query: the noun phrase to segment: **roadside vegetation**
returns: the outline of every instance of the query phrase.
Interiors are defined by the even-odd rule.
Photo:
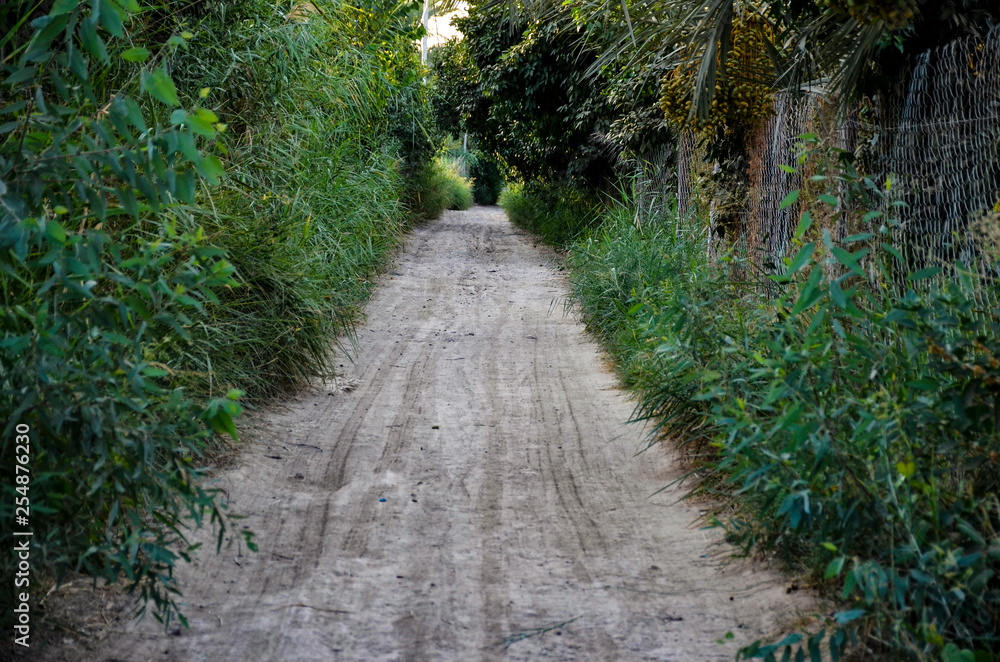
[[[444,135],[434,122],[431,88],[418,54],[419,4],[176,0],[155,4],[128,0],[17,2],[0,5],[0,293],[0,397],[3,475],[0,545],[13,546],[15,498],[30,503],[32,596],[72,572],[123,584],[138,596],[138,613],[148,610],[165,623],[178,616],[173,568],[196,552],[188,537],[195,526],[213,526],[218,547],[227,542],[254,547],[252,533],[233,526],[225,494],[203,482],[225,435],[236,438],[235,420],[243,410],[331,373],[338,338],[348,337],[379,271],[410,224],[471,203],[470,186],[439,158]],[[30,483],[14,490],[14,428],[30,425]],[[8,637],[14,555],[2,562],[4,630]]]
[[[655,440],[666,440],[682,450],[690,469],[706,476],[694,490],[727,498],[727,506],[711,517],[746,552],[775,558],[844,605],[834,618],[804,637],[753,645],[742,653],[747,657],[779,656],[801,641],[804,650],[832,649],[842,656],[853,650],[861,658],[961,659],[960,651],[978,651],[977,661],[994,649],[997,635],[996,567],[1000,560],[998,484],[1000,456],[996,416],[1000,321],[995,310],[982,308],[983,288],[996,288],[959,264],[945,280],[937,268],[902,274],[894,271],[895,248],[887,242],[871,250],[868,233],[856,237],[853,251],[831,243],[828,229],[803,221],[796,234],[797,251],[773,278],[774,294],[761,297],[746,279],[748,266],[734,254],[714,265],[707,259],[704,235],[669,221],[638,231],[627,208],[607,214],[598,233],[568,247],[574,295],[590,328],[614,355],[624,381],[635,390],[637,419],[652,422]],[[857,184],[849,169],[829,174],[830,182]],[[817,215],[828,211],[832,201],[815,199],[807,204]]]
[[[747,554],[776,560],[840,606],[805,630],[778,641],[758,641],[740,651],[739,658],[777,660],[994,660],[1000,645],[1000,323],[997,283],[979,263],[914,260],[903,246],[899,194],[866,174],[863,154],[837,148],[831,135],[804,134],[780,174],[801,183],[779,205],[796,215],[781,257],[767,263],[747,249],[737,210],[724,204],[748,190],[747,136],[773,112],[775,93],[819,83],[832,100],[829,118],[843,117],[867,98],[899,94],[892,77],[919,53],[961,35],[983,35],[1000,16],[985,2],[743,3],[720,0],[707,3],[472,3],[468,17],[456,21],[465,37],[450,44],[438,69],[441,89],[458,124],[504,167],[511,182],[499,200],[514,223],[565,252],[576,306],[589,328],[615,357],[620,375],[636,397],[635,418],[652,423],[651,443],[671,443],[700,478],[692,488],[724,504],[706,518]],[[713,169],[698,176],[695,199],[676,203],[677,178],[659,183],[659,201],[649,203],[650,157],[675,153],[683,130]],[[990,199],[980,220],[955,241],[976,241],[976,261],[997,264],[998,213]]]

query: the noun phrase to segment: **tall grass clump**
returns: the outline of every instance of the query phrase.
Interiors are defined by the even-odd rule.
[[[428,163],[421,173],[418,181],[417,194],[414,210],[417,217],[424,220],[436,218],[445,210],[467,210],[472,204],[471,184],[461,173],[457,162],[439,156]]]
[[[526,183],[515,183],[508,186],[499,197],[499,203],[504,209],[513,224],[537,236],[545,242],[556,247],[565,247],[574,240],[581,238],[599,224],[602,207],[598,194],[587,192],[571,186],[558,184],[548,185],[538,182]]]
[[[739,338],[756,313],[741,289],[744,285],[731,276],[733,264],[728,260],[713,262],[708,259],[706,231],[671,212],[646,219],[642,226],[636,226],[634,203],[617,203],[601,217],[600,229],[592,236],[571,245],[567,260],[572,288],[571,302],[581,313],[587,328],[613,357],[622,382],[634,390],[637,401],[634,417],[652,422],[651,441],[666,438],[686,449],[691,462],[703,462],[705,454],[711,454],[705,432],[708,410],[697,397],[702,374],[729,359],[725,344],[719,344],[719,338]]]
[[[259,402],[329,372],[336,336],[350,331],[377,272],[414,216],[406,206],[414,173],[426,167],[437,149],[413,37],[418,25],[409,13],[330,2],[170,2],[144,8],[135,3],[66,1],[54,3],[12,2],[0,4],[0,112],[5,118],[0,134],[0,408],[4,427],[0,458],[6,468],[26,457],[32,484],[4,480],[0,508],[0,545],[13,546],[16,507],[31,508],[31,595],[45,582],[77,571],[112,582],[120,580],[165,624],[178,614],[174,567],[195,552],[189,530],[210,522],[220,545],[230,530],[225,495],[203,484],[220,433],[235,436],[241,400]],[[8,587],[16,559],[11,555],[0,566]],[[8,619],[10,593],[5,592],[0,611]]]
[[[184,354],[183,367],[200,389],[223,389],[237,383],[251,398],[269,398],[329,372],[337,335],[350,330],[371,287],[371,277],[379,270],[410,218],[404,202],[408,181],[396,163],[424,155],[423,136],[413,137],[404,147],[405,132],[387,119],[407,123],[407,103],[419,101],[418,81],[400,82],[406,75],[397,70],[385,71],[380,53],[351,47],[358,36],[347,23],[352,20],[364,25],[360,11],[345,5],[326,20],[292,20],[263,3],[245,3],[236,8],[214,5],[202,19],[204,28],[192,42],[200,55],[179,61],[173,73],[180,89],[210,89],[216,102],[236,126],[228,148],[230,174],[212,194],[212,207],[202,221],[211,240],[223,249],[241,277],[241,285],[227,292],[223,304],[210,310],[211,320],[197,330],[193,344]],[[244,84],[234,88],[229,82],[233,71],[243,72]],[[417,66],[401,55],[398,70]],[[418,161],[411,168],[429,167]]]
[[[634,385],[650,355],[650,342],[639,332],[643,320],[681,293],[696,288],[710,268],[704,249],[704,237],[699,228],[685,227],[676,221],[676,216],[666,215],[649,219],[641,227],[634,224],[635,210],[633,204],[618,202],[601,215],[599,228],[591,235],[571,245],[567,260],[572,288],[572,303],[581,309],[587,327],[618,360],[621,376],[627,385]]]

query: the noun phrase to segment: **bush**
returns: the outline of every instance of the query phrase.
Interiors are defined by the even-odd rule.
[[[213,57],[187,57],[177,65],[178,88],[196,94],[201,85],[222,88],[208,97],[235,114],[243,130],[227,144],[229,174],[213,192],[212,205],[199,219],[211,240],[225,250],[242,284],[222,294],[222,305],[211,308],[209,321],[193,330],[193,345],[182,355],[181,366],[198,392],[222,392],[236,385],[254,400],[271,398],[331,372],[336,335],[350,331],[371,288],[371,279],[394,249],[408,219],[402,200],[406,181],[397,168],[402,147],[386,138],[390,122],[381,114],[387,105],[403,106],[412,100],[409,89],[401,93],[386,83],[377,54],[351,49],[350,31],[319,20],[289,28],[288,22],[267,3],[247,3],[227,10],[233,25],[200,31],[193,43]],[[227,73],[250,61],[259,63],[239,86],[227,82]]]
[[[445,164],[447,172],[446,185],[449,201],[447,207],[450,210],[467,210],[472,206],[473,198],[470,181],[461,176],[455,163]]]
[[[495,159],[480,152],[468,152],[467,157],[469,176],[472,180],[472,193],[475,203],[481,205],[496,205],[505,183],[503,176]]]
[[[704,239],[698,229],[680,226],[675,217],[651,218],[639,229],[634,222],[635,210],[632,204],[617,203],[601,216],[599,228],[593,234],[571,245],[567,260],[572,288],[572,302],[580,307],[587,327],[619,360],[620,373],[628,386],[633,384],[650,357],[650,343],[638,332],[642,321],[691,283],[698,281],[709,267],[703,247]]]
[[[420,174],[415,192],[416,199],[413,203],[413,212],[418,219],[427,220],[436,218],[445,210],[466,210],[472,205],[471,188],[469,182],[461,176],[455,163],[446,161],[439,157],[428,163]]]
[[[943,271],[939,266],[900,276],[901,254],[892,244],[898,225],[875,211],[863,217],[873,228],[835,243],[827,229],[812,227],[814,218],[834,218],[847,207],[845,196],[878,191],[855,173],[845,152],[831,151],[837,159],[821,158],[819,179],[827,188],[807,202],[795,239],[797,250],[774,280],[783,290],[746,323],[724,323],[717,310],[734,317],[716,295],[694,305],[681,301],[662,310],[649,326],[651,336],[668,339],[656,351],[672,366],[686,366],[692,401],[701,405],[710,419],[713,454],[706,460],[728,485],[737,513],[724,523],[732,539],[749,551],[775,552],[812,574],[848,603],[824,631],[770,645],[755,643],[741,655],[771,659],[791,647],[817,648],[822,641],[840,656],[858,640],[871,652],[897,659],[930,659],[951,653],[995,650],[1000,622],[1000,501],[1000,439],[997,422],[1000,380],[1000,316],[976,303],[991,284],[979,282],[960,264],[943,280],[928,280]],[[646,411],[656,415],[656,391],[646,390]]]
[[[638,229],[634,222],[636,210],[632,204],[617,204],[602,216],[598,233],[571,246],[568,258],[573,302],[579,306],[588,329],[615,358],[621,380],[636,391],[637,402],[634,418],[652,422],[651,441],[667,438],[698,453],[706,451],[705,423],[707,412],[704,403],[696,399],[700,372],[728,360],[718,338],[739,337],[752,312],[739,297],[739,284],[730,280],[728,260],[715,265],[708,260],[705,229],[678,219],[675,213],[649,219]]]
[[[565,185],[555,185],[548,187],[539,183],[509,185],[501,195],[499,201],[513,224],[538,236],[548,244],[559,247],[565,247],[574,240],[581,238],[599,224],[601,207],[596,195]]]
[[[31,45],[7,64],[4,114],[10,119],[0,150],[6,181],[0,185],[0,288],[5,309],[0,321],[0,406],[5,424],[1,448],[4,467],[14,467],[15,432],[28,425],[27,446],[16,453],[29,469],[30,485],[5,479],[0,517],[0,542],[12,544],[17,503],[30,515],[33,572],[59,576],[76,569],[113,582],[123,575],[145,603],[152,600],[156,616],[168,623],[176,610],[173,565],[192,551],[182,531],[190,520],[199,525],[206,516],[225,533],[224,503],[216,491],[201,488],[201,457],[215,429],[236,436],[232,418],[240,413],[235,389],[218,399],[193,398],[169,358],[189,346],[191,326],[204,322],[206,310],[218,302],[217,292],[235,284],[233,268],[185,210],[195,202],[197,185],[217,183],[222,167],[209,142],[219,131],[213,113],[195,102],[183,109],[165,68],[136,68],[129,75],[143,81],[147,97],[134,98],[124,90],[106,96],[86,69],[110,66],[122,43],[93,33],[98,15],[70,1],[58,5],[19,36]],[[121,35],[126,12],[109,5],[101,23],[112,37]],[[69,47],[77,39],[87,47],[87,57]],[[186,41],[178,34],[175,44],[162,47],[166,55]],[[10,556],[1,567],[9,577],[16,557]],[[36,57],[50,62],[44,69],[31,66]],[[162,118],[172,108],[170,123]]]
[[[58,578],[69,568],[114,582],[125,576],[128,589],[154,604],[156,617],[168,624],[176,609],[172,568],[179,558],[188,559],[193,550],[183,531],[189,520],[220,525],[219,544],[227,526],[219,491],[201,487],[201,461],[214,429],[236,436],[232,418],[240,413],[238,390],[203,404],[189,396],[164,358],[190,341],[189,327],[204,318],[205,307],[217,302],[216,291],[235,284],[232,268],[217,249],[205,246],[194,233],[177,234],[169,225],[154,234],[137,227],[112,237],[95,229],[68,236],[53,221],[14,223],[8,220],[0,225],[2,259],[5,312],[2,318],[4,378],[2,407],[8,414],[4,431],[4,458],[13,459],[15,426],[29,426],[27,461],[31,484],[16,488],[12,475],[4,484],[3,528],[7,542],[14,529],[14,498],[30,499],[33,571],[49,571]],[[25,289],[12,287],[12,278],[31,284]],[[251,532],[243,532],[252,549]]]
[[[1000,622],[1000,503],[997,499],[1000,444],[996,422],[1000,364],[1000,316],[978,308],[973,280],[961,276],[957,282],[881,297],[879,284],[852,270],[838,277],[824,277],[824,264],[805,264],[790,293],[778,301],[789,314],[784,320],[760,329],[749,343],[759,349],[699,396],[712,399],[712,415],[718,426],[719,465],[743,495],[738,515],[728,525],[734,539],[747,547],[805,560],[809,569],[825,580],[841,582],[840,596],[855,608],[840,613],[830,635],[830,645],[843,651],[853,632],[865,633],[874,647],[896,659],[937,657],[945,643],[974,651],[996,649]],[[845,266],[857,264],[856,258],[843,255]]]

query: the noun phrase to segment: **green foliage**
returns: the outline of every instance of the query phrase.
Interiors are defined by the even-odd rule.
[[[397,166],[405,150],[387,134],[407,135],[392,124],[397,120],[411,127],[405,104],[423,102],[412,96],[413,69],[418,66],[410,42],[399,44],[400,54],[392,50],[392,42],[379,37],[382,53],[351,47],[356,34],[344,24],[321,20],[291,25],[262,1],[206,15],[195,41],[201,56],[181,59],[174,68],[178,88],[196,94],[204,86],[230,123],[230,175],[213,192],[210,209],[202,209],[202,221],[213,242],[226,250],[242,284],[225,292],[222,305],[210,309],[211,320],[193,330],[193,343],[177,360],[192,386],[201,392],[216,392],[236,385],[254,399],[276,396],[330,372],[337,333],[349,332],[372,285],[371,280],[397,242],[407,219],[403,199],[408,180]],[[239,87],[227,82],[231,71],[241,72]],[[345,7],[341,22],[352,21],[351,8]]]
[[[698,395],[709,404],[717,427],[718,466],[742,495],[739,513],[728,526],[733,538],[747,547],[804,557],[815,574],[843,583],[839,595],[855,609],[838,614],[827,637],[830,646],[842,653],[858,631],[893,658],[922,659],[939,655],[944,644],[972,650],[994,650],[1000,640],[1000,587],[996,574],[1000,560],[1000,428],[997,424],[1000,384],[1000,318],[995,310],[980,307],[979,290],[992,284],[979,282],[960,264],[947,279],[928,281],[940,268],[911,272],[901,284],[894,277],[894,222],[873,216],[881,225],[837,243],[822,229],[822,244],[810,240],[809,217],[822,215],[827,205],[843,209],[843,198],[835,194],[866,184],[844,161],[825,192],[806,202],[808,214],[796,233],[800,246],[782,274],[774,277],[786,290],[770,304],[781,313],[746,337],[747,351]],[[752,647],[745,654],[766,658],[782,647]]]
[[[745,546],[804,555],[828,579],[843,577],[841,596],[866,616],[862,625],[897,657],[930,655],[945,641],[976,649],[989,649],[997,644],[997,620],[1000,610],[995,575],[1000,556],[1000,504],[996,499],[998,438],[995,423],[995,368],[986,368],[1000,351],[996,340],[1000,319],[978,310],[971,282],[957,282],[919,294],[912,290],[901,296],[864,296],[864,280],[854,276],[824,277],[822,265],[806,263],[807,274],[781,302],[791,311],[784,321],[765,328],[750,342],[761,350],[734,369],[744,379],[740,388],[725,388],[730,374],[722,374],[713,401],[713,416],[724,430],[717,438],[722,467],[746,495],[746,504],[729,528]],[[833,644],[846,642],[839,627]]]
[[[31,424],[32,569],[36,577],[79,571],[113,581],[121,577],[165,623],[177,613],[173,567],[193,553],[186,530],[211,522],[221,544],[230,527],[222,494],[204,486],[206,458],[218,449],[213,433],[234,434],[243,390],[253,400],[271,397],[330,372],[335,336],[351,329],[371,282],[407,223],[406,187],[438,150],[426,88],[412,39],[417,28],[413,9],[390,3],[360,8],[337,2],[296,5],[253,0],[238,3],[177,1],[141,10],[135,2],[62,0],[41,5],[24,0],[0,5],[4,33],[0,45],[0,287],[4,305],[0,325],[0,407],[5,427],[0,453],[5,468],[13,465],[15,423]],[[12,541],[15,491],[13,479],[5,480],[0,508],[0,543]],[[468,187],[451,191],[456,204],[469,204]],[[1,567],[10,574],[12,556]]]
[[[588,329],[616,359],[620,375],[626,385],[634,387],[659,383],[667,366],[651,350],[656,346],[640,331],[653,314],[705,280],[705,274],[710,267],[707,262],[703,238],[698,231],[677,222],[676,216],[649,219],[640,229],[634,224],[635,209],[632,204],[618,203],[602,215],[599,231],[571,246],[567,261],[572,285],[572,300],[581,310]],[[678,398],[679,404],[687,404],[687,398]],[[681,391],[688,396],[690,386]]]
[[[473,202],[473,197],[470,183],[455,172],[448,179],[447,183],[449,194],[449,199],[448,209],[453,210],[466,210],[470,208]]]
[[[34,571],[48,570],[58,575],[70,568],[113,582],[122,577],[155,607],[156,616],[168,623],[176,607],[172,569],[178,558],[188,559],[196,546],[187,543],[185,529],[206,519],[219,527],[219,545],[228,527],[219,490],[201,487],[201,459],[213,429],[236,436],[232,419],[240,413],[237,390],[201,405],[186,393],[168,366],[156,360],[166,349],[189,341],[186,327],[204,315],[204,306],[217,302],[215,291],[232,283],[233,268],[195,234],[177,234],[167,225],[154,235],[135,227],[113,240],[105,233],[93,229],[67,236],[53,220],[26,219],[20,223],[4,222],[0,235],[4,274],[3,359],[5,371],[2,407],[7,412],[2,455],[12,460],[15,423],[30,425],[30,496]],[[3,530],[6,543],[11,541],[15,482],[10,474],[4,484]],[[28,286],[15,289],[12,281],[24,281]]]
[[[483,101],[479,93],[479,74],[471,57],[468,40],[453,38],[430,50],[428,60],[435,78],[435,94],[432,102],[438,122],[442,129],[456,136],[465,129],[466,120],[476,111],[476,106]]]
[[[570,186],[545,186],[538,184],[511,184],[500,196],[499,201],[513,224],[540,237],[545,242],[558,247],[564,247],[593,229],[598,224],[601,206],[595,195]]]
[[[499,166],[494,158],[481,152],[476,151],[466,154],[469,176],[472,181],[472,195],[475,202],[481,205],[496,205],[504,186],[505,182]]]
[[[606,3],[600,7],[584,2],[575,1],[564,5],[571,15],[571,29],[579,40],[596,56],[585,71],[586,75],[598,81],[610,111],[608,118],[610,122],[602,139],[608,147],[627,159],[640,160],[662,148],[676,145],[676,136],[659,107],[660,81],[674,65],[671,57],[666,57],[676,46],[655,38],[637,40],[632,37],[644,27],[633,23],[630,17],[634,14],[642,15],[647,5],[641,6],[630,3]]]
[[[456,163],[439,158],[428,163],[421,173],[418,180],[417,197],[413,209],[417,217],[424,220],[436,218],[445,210],[466,210],[472,205],[471,184],[459,174]]]
[[[599,137],[607,126],[608,108],[598,81],[587,76],[585,71],[596,55],[576,40],[568,11],[547,22],[521,22],[511,26],[506,20],[504,7],[493,2],[472,3],[468,16],[454,21],[463,32],[465,45],[444,50],[441,59],[451,106],[458,111],[466,129],[474,134],[483,151],[498,155],[517,177],[528,180],[540,178],[598,187],[611,177],[612,159]]]
[[[877,659],[987,659],[1000,641],[1000,501],[1000,411],[1000,317],[982,304],[984,283],[961,265],[905,273],[894,244],[899,225],[879,214],[863,212],[879,188],[857,175],[844,152],[823,148],[809,135],[819,189],[806,188],[797,196],[803,211],[794,246],[768,296],[761,299],[733,278],[746,270],[731,257],[716,267],[703,263],[703,238],[678,239],[669,226],[647,230],[649,240],[638,242],[625,214],[606,224],[607,236],[576,245],[570,259],[575,294],[591,328],[617,356],[625,377],[638,391],[637,417],[655,420],[658,435],[689,445],[688,461],[713,476],[699,487],[731,498],[725,525],[731,539],[748,551],[775,553],[845,603],[822,631],[767,644],[759,641],[741,651],[741,658],[814,659],[821,648],[837,659],[851,651]],[[845,208],[865,231],[835,242],[819,221],[839,218]]]
[[[222,170],[218,156],[199,150],[199,142],[216,137],[215,115],[195,103],[166,114],[181,102],[160,60],[185,42],[184,34],[160,48],[158,57],[143,65],[128,65],[151,101],[122,92],[108,95],[95,85],[96,72],[111,65],[124,22],[137,7],[103,3],[101,12],[70,0],[8,32],[3,89],[5,123],[0,144],[0,290],[4,299],[2,354],[3,459],[8,472],[13,463],[15,424],[30,424],[30,493],[15,493],[15,480],[4,480],[0,542],[11,545],[15,497],[30,496],[34,569],[60,575],[71,568],[113,581],[124,576],[145,602],[152,600],[157,617],[168,623],[176,608],[172,566],[193,551],[182,530],[206,517],[218,528],[220,545],[226,530],[225,506],[217,491],[201,488],[199,460],[213,429],[235,435],[232,418],[240,413],[238,390],[208,402],[191,399],[162,357],[168,348],[182,346],[191,339],[188,330],[217,301],[217,290],[233,285],[233,268],[180,209],[194,201],[199,180],[217,182]],[[33,18],[27,3],[17,4],[26,20]],[[132,48],[126,62],[145,60]],[[10,573],[12,557],[2,565]]]
[[[613,3],[584,0],[557,2],[553,0],[528,0],[505,4],[504,15],[551,23],[570,7],[583,40],[589,41],[599,55],[589,73],[607,75],[605,70],[623,67],[634,85],[646,79],[647,74],[681,67],[694,73],[689,88],[690,119],[706,120],[711,114],[719,81],[725,78],[726,61],[748,55],[735,50],[732,35],[734,23],[755,15],[764,18],[778,38],[767,49],[766,63],[753,76],[760,84],[793,92],[820,85],[846,110],[863,95],[887,91],[897,83],[899,74],[913,54],[944,44],[961,36],[985,34],[1000,18],[1000,7],[991,0],[770,0],[757,3],[717,0],[701,3],[677,2],[671,0]]]
[[[620,156],[638,157],[668,144],[674,138],[657,106],[659,78],[649,73],[660,68],[647,48],[638,62],[630,51],[610,65],[595,70],[596,55],[606,43],[602,21],[586,21],[572,2],[553,8],[544,21],[516,20],[512,26],[507,19],[507,9],[500,4],[474,2],[468,17],[456,21],[466,37],[448,42],[434,50],[431,60],[439,93],[434,105],[442,126],[456,135],[461,131],[471,131],[482,151],[498,156],[515,177],[569,183],[577,187],[602,188],[615,177],[612,171]]]

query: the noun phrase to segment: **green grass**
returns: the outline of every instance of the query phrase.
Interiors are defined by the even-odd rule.
[[[740,329],[741,317],[749,315],[746,303],[738,299],[736,286],[728,280],[725,265],[711,264],[707,258],[706,232],[697,224],[685,223],[672,214],[647,219],[640,229],[634,224],[635,210],[630,204],[617,203],[601,216],[600,226],[591,236],[570,245],[567,260],[572,288],[571,303],[579,308],[588,329],[614,358],[621,382],[632,389],[637,401],[634,417],[652,422],[651,444],[666,437],[687,450],[691,462],[698,463],[702,454],[710,454],[702,429],[706,418],[705,405],[694,400],[697,386],[692,376],[726,358],[713,347],[711,338],[735,334]],[[677,349],[672,355],[662,351],[669,346]],[[668,311],[674,314],[668,322],[663,316]]]
[[[699,273],[707,268],[702,238],[667,218],[651,219],[641,231],[634,223],[634,211],[627,204],[617,204],[602,215],[600,227],[591,236],[570,245],[567,259],[572,287],[572,301],[581,308],[588,329],[619,358],[622,376],[627,383],[633,383],[641,369],[644,357],[649,353],[649,344],[638,332],[639,320],[647,318],[657,305],[662,305],[664,297],[681,286],[681,282],[697,280]]]
[[[177,364],[195,393],[213,394],[237,386],[252,400],[269,399],[331,372],[339,335],[350,334],[372,287],[372,281],[414,216],[406,208],[409,180],[398,171],[399,145],[392,140],[384,109],[414,98],[407,91],[398,99],[377,55],[349,47],[350,27],[318,21],[292,29],[280,16],[252,3],[243,9],[253,19],[199,32],[199,51],[179,61],[175,75],[179,91],[220,88],[214,101],[234,127],[228,133],[227,177],[194,216],[213,244],[225,250],[241,286],[232,288],[196,327],[192,344],[184,349]],[[233,71],[253,71],[234,86],[227,76]]]
[[[411,204],[416,217],[422,220],[436,219],[444,210],[467,210],[472,204],[471,184],[460,173],[458,164],[452,159],[443,158],[439,156],[427,163],[417,176],[416,194],[415,199]]]
[[[602,206],[598,195],[567,186],[546,187],[538,183],[526,184],[512,183],[500,194],[498,203],[502,206],[513,224],[538,236],[545,242],[556,247],[564,247],[573,241],[584,236],[598,225]]]

